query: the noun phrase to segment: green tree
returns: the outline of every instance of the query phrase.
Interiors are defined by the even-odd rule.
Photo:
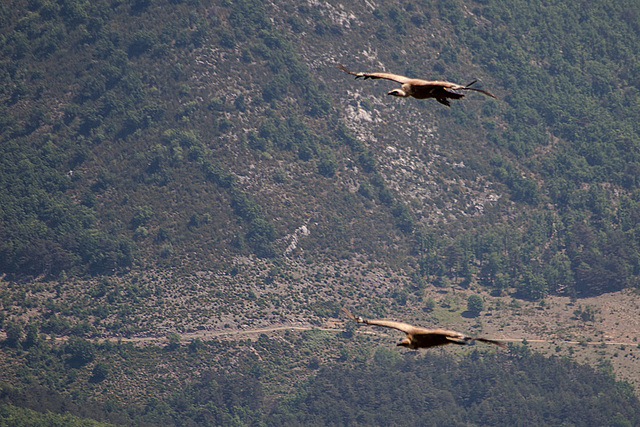
[[[476,315],[480,313],[484,308],[484,303],[483,299],[479,295],[473,294],[467,298],[467,309],[468,311],[476,314]]]
[[[108,364],[104,362],[98,362],[93,367],[90,379],[91,382],[99,382],[103,381],[109,377],[110,371]]]
[[[6,341],[7,345],[13,347],[17,347],[20,343],[23,336],[23,329],[21,324],[17,322],[13,321],[5,322]]]
[[[326,177],[334,177],[337,167],[336,159],[333,153],[328,151],[323,151],[320,156],[318,163],[318,172],[322,175]]]
[[[167,335],[168,344],[168,348],[173,349],[175,349],[180,345],[181,339],[180,335],[174,332],[172,332]]]
[[[95,346],[92,342],[85,339],[72,336],[64,347],[64,351],[68,356],[67,362],[73,367],[80,367],[86,365],[94,360],[96,351]]]

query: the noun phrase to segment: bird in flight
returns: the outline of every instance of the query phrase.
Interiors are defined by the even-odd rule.
[[[348,317],[358,323],[386,327],[396,329],[406,333],[406,337],[401,340],[397,345],[412,349],[427,348],[451,344],[464,345],[472,345],[476,341],[497,345],[501,347],[505,347],[504,343],[499,341],[485,338],[470,337],[455,331],[440,329],[427,329],[396,321],[380,320],[373,320],[365,319],[359,316],[355,316],[347,309],[343,306],[342,310]]]
[[[383,72],[375,72],[371,73],[361,72],[352,72],[339,62],[337,67],[347,73],[355,76],[356,79],[360,78],[369,79],[385,79],[394,81],[401,84],[401,88],[389,91],[388,95],[400,97],[413,97],[419,99],[434,98],[439,102],[450,107],[449,99],[462,99],[464,95],[454,91],[468,90],[479,92],[496,99],[496,97],[486,90],[470,87],[478,81],[475,80],[466,86],[446,81],[430,81],[406,77],[401,75]]]

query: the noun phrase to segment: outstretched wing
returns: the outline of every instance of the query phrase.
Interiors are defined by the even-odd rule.
[[[375,320],[365,319],[359,316],[355,316],[343,306],[342,310],[348,317],[357,322],[360,323],[391,328],[399,330],[408,334],[413,333],[417,331],[421,331],[422,329],[409,324],[394,321],[382,320]]]
[[[481,93],[485,95],[489,96],[493,98],[496,98],[496,96],[489,92],[485,90],[476,88],[464,87],[462,87],[457,90],[469,90]]]
[[[451,341],[470,343],[477,341],[497,345],[501,347],[505,347],[505,344],[503,342],[491,339],[479,337],[471,337],[456,331],[439,329],[432,329],[430,330],[426,329],[422,331],[418,331],[413,335],[418,335],[422,333],[427,334],[439,334],[447,337]]]
[[[375,320],[363,319],[363,323],[371,325],[386,327],[395,329],[399,330],[408,334],[412,334],[421,329],[414,326],[406,323],[394,321],[386,320]]]
[[[441,336],[451,343],[458,344],[469,345],[476,341],[497,345],[504,348],[505,346],[504,342],[486,338],[480,338],[468,336],[456,331],[437,329],[426,329],[418,328],[413,334],[417,339],[420,336]]]
[[[348,69],[342,64],[338,62],[337,66],[343,71],[349,74],[353,75],[357,78],[372,79],[385,79],[394,81],[403,84],[409,82],[421,82],[420,80],[414,79],[404,76],[391,73],[381,72],[366,73],[364,72],[353,72]]]
[[[477,341],[496,345],[500,347],[506,347],[504,343],[500,341],[486,338],[479,337],[475,337],[467,336],[461,333],[455,331],[441,330],[429,330],[424,333],[427,334],[437,334],[445,336],[448,341],[459,344],[473,344],[474,341]],[[418,332],[413,335],[419,335],[422,333]]]
[[[496,96],[489,92],[485,90],[472,87],[470,87],[478,81],[474,79],[474,81],[465,86],[458,84],[450,82],[444,81],[432,81],[427,83],[440,86],[446,89],[455,90],[468,90],[477,92],[482,93],[493,98],[496,98]]]
[[[450,330],[440,329],[436,329],[416,328],[415,335],[439,335],[444,336],[448,338],[459,340],[463,340],[468,339],[465,335],[459,332]]]
[[[475,338],[476,341],[478,341],[482,342],[496,345],[500,347],[505,348],[506,346],[506,344],[500,341],[496,340],[489,339],[485,338]]]

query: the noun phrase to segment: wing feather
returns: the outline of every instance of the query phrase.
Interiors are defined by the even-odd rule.
[[[396,329],[402,331],[406,333],[411,333],[417,330],[423,330],[423,328],[419,328],[412,325],[400,322],[383,320],[375,320],[365,319],[359,316],[354,315],[345,307],[343,307],[342,310],[349,318],[359,323],[363,323],[371,325],[386,327]]]
[[[405,323],[401,322],[386,320],[375,320],[363,319],[363,323],[371,325],[386,327],[395,329],[399,330],[408,334],[411,333],[419,332],[421,328]]]
[[[421,83],[425,81],[417,79],[412,79],[405,76],[400,75],[391,73],[381,72],[365,73],[367,72],[355,72],[351,71],[342,64],[338,62],[337,66],[343,71],[349,74],[353,75],[357,78],[372,79],[385,79],[394,81],[402,84],[407,83],[417,84],[413,82]]]
[[[475,338],[475,340],[482,342],[496,345],[500,347],[505,348],[506,346],[507,345],[503,342],[496,340],[489,339],[485,338]]]
[[[459,332],[450,330],[436,329],[431,329],[417,328],[413,335],[419,335],[423,334],[426,335],[433,334],[442,335],[453,341],[464,341],[468,342],[477,341],[490,344],[493,344],[504,348],[505,344],[501,341],[485,338],[479,337],[475,337],[467,336]]]
[[[427,86],[431,85],[432,86],[439,86],[451,90],[467,90],[482,93],[493,98],[497,97],[488,91],[482,89],[471,87],[476,81],[474,81],[468,85],[464,86],[459,84],[454,83],[445,81],[421,81],[423,82],[415,85],[421,86],[419,85]]]
[[[353,315],[346,307],[342,307],[342,310],[346,315],[348,317],[352,320],[358,322],[360,322],[359,318]]]
[[[460,90],[469,90],[481,93],[491,97],[495,99],[497,99],[497,97],[488,91],[482,89],[466,87],[465,87],[458,89]]]
[[[465,335],[456,331],[440,329],[436,329],[416,328],[414,335],[441,335],[450,338],[458,339],[462,339],[466,338]]]

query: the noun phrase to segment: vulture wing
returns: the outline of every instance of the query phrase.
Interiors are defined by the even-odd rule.
[[[445,89],[454,90],[468,90],[477,92],[482,93],[493,98],[496,98],[496,96],[489,92],[485,90],[471,87],[478,80],[475,80],[469,84],[465,86],[458,84],[450,82],[444,81],[423,81],[422,85],[439,86]],[[419,86],[419,83],[413,83]]]
[[[495,99],[496,97],[496,96],[489,92],[485,90],[476,88],[472,88],[467,86],[463,87],[461,87],[456,90],[469,90],[473,91],[478,92],[491,97]]]
[[[408,334],[420,333],[421,328],[405,323],[401,322],[386,320],[375,320],[363,319],[363,323],[378,326],[391,328],[399,330]]]
[[[501,342],[501,341],[484,338],[473,338],[477,341],[496,345],[500,347],[505,348],[506,347],[505,343]]]
[[[423,335],[440,335],[445,337],[449,341],[460,344],[464,343],[469,344],[473,343],[473,341],[477,341],[496,345],[504,348],[505,344],[501,341],[478,337],[470,337],[458,332],[449,330],[436,329],[430,330],[427,329],[423,330],[419,330],[414,333],[414,336]]]
[[[345,314],[350,318],[355,321],[359,323],[363,323],[371,325],[386,327],[396,329],[406,333],[418,333],[429,330],[421,328],[405,323],[393,321],[383,320],[373,320],[365,319],[359,316],[355,316],[349,311],[344,307],[342,309]]]
[[[357,78],[372,79],[385,79],[394,81],[402,84],[407,83],[415,84],[426,83],[424,80],[414,79],[400,75],[394,74],[393,73],[379,72],[368,73],[362,72],[353,72],[348,69],[340,63],[338,63],[338,68],[349,74],[353,75]]]

